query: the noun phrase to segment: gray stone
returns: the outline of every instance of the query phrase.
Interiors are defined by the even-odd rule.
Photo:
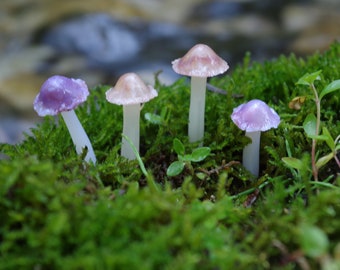
[[[124,61],[131,58],[137,54],[141,48],[141,44],[136,34],[134,33],[123,24],[113,19],[110,15],[101,13],[97,14],[90,14],[75,18],[61,23],[52,28],[46,35],[44,39],[45,43],[50,45],[62,53],[79,53],[96,62],[101,63],[110,63]]]

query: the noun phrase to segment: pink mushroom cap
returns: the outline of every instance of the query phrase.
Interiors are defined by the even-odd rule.
[[[119,78],[115,86],[109,89],[106,93],[106,98],[108,102],[120,105],[129,105],[141,103],[145,103],[158,95],[157,91],[150,85],[146,85],[138,75],[134,73],[126,73]]]
[[[255,99],[243,104],[239,105],[238,107],[234,108],[233,112],[231,116],[233,122],[242,130],[247,132],[264,131],[268,130],[272,128],[277,128],[280,122],[280,118],[278,114],[264,102],[260,100]]]
[[[36,97],[33,104],[34,109],[38,114],[40,116],[52,115],[56,115],[61,112],[73,110],[75,108],[86,100],[89,94],[88,88],[86,84],[83,80],[79,79],[68,78],[63,76],[58,75],[54,75],[46,80],[43,84],[38,95]]]
[[[194,77],[212,77],[223,73],[229,69],[229,64],[220,57],[208,46],[204,44],[198,44],[193,47],[181,58],[174,60],[172,63],[173,70],[177,73],[182,75]]]

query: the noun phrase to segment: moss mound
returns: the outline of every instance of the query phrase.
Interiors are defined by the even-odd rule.
[[[76,154],[63,120],[46,117],[20,145],[2,144],[0,150],[4,157],[0,162],[0,269],[235,269],[338,269],[340,265],[340,183],[339,168],[333,159],[319,170],[319,182],[313,181],[311,169],[301,171],[286,166],[281,157],[292,156],[310,165],[311,139],[307,137],[302,126],[307,115],[316,110],[309,88],[294,84],[304,73],[322,70],[321,79],[314,84],[320,90],[332,81],[340,78],[340,44],[335,43],[324,53],[317,53],[305,59],[292,55],[261,63],[252,62],[250,55],[246,55],[243,63],[228,74],[209,80],[212,85],[225,91],[219,92],[208,91],[205,116],[206,120],[204,145],[211,149],[210,155],[202,161],[186,166],[180,175],[171,178],[166,175],[167,169],[177,158],[172,142],[176,137],[183,143],[186,152],[191,153],[198,145],[188,143],[187,124],[190,90],[184,78],[167,87],[155,79],[159,96],[143,106],[141,121],[141,156],[148,173],[143,173],[137,161],[127,161],[119,156],[122,126],[122,108],[106,102],[104,93],[109,86],[99,86],[92,90],[89,100],[76,111],[91,140],[97,156],[98,164],[84,164],[81,157]],[[278,128],[262,133],[260,177],[256,180],[240,164],[242,149],[249,141],[230,119],[233,108],[253,98],[262,99],[277,111],[282,120]],[[326,126],[334,138],[340,135],[339,92],[324,98],[321,105],[322,126]],[[290,109],[288,105],[294,97],[307,97],[300,110]],[[328,153],[329,149],[325,142],[318,142],[318,157]]]

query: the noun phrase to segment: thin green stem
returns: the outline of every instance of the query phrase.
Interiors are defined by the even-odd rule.
[[[319,135],[320,127],[321,111],[320,104],[320,100],[318,96],[318,94],[313,83],[310,86],[313,92],[315,97],[315,101],[317,110],[316,123],[316,134],[314,135]],[[318,169],[316,165],[316,147],[317,141],[316,139],[312,139],[312,149],[311,156],[312,168],[313,176],[315,181],[318,181]]]
[[[334,158],[335,160],[339,168],[340,168],[340,161],[337,157],[335,153]]]
[[[140,156],[139,152],[130,138],[124,134],[122,134],[122,136],[127,142],[131,148],[132,151],[136,157],[137,160],[139,164],[140,168],[142,172],[145,176],[146,177],[150,176],[149,175]]]
[[[273,178],[269,179],[266,181],[262,183],[256,187],[251,188],[234,195],[230,196],[231,199],[236,199],[242,196],[248,195],[249,194],[253,192],[257,189],[261,189],[260,190],[266,186],[271,183],[275,180],[280,181],[285,181],[280,177],[276,177],[278,178]]]
[[[324,187],[329,188],[336,189],[340,190],[340,188],[330,183],[323,182],[321,181],[311,181],[310,183],[315,186]]]
[[[334,142],[335,147],[334,152],[334,158],[339,168],[340,168],[340,161],[337,157],[337,153],[336,146],[339,141],[340,143],[340,135],[338,135]]]

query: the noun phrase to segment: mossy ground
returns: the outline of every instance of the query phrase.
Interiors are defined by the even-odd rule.
[[[46,117],[21,144],[13,146],[3,144],[0,149],[5,158],[0,161],[0,269],[236,269],[340,269],[340,182],[339,169],[333,160],[320,170],[320,182],[313,182],[311,171],[299,172],[285,166],[281,159],[290,154],[310,164],[311,140],[305,135],[302,124],[307,114],[316,110],[312,99],[307,99],[300,110],[289,109],[288,104],[295,96],[310,96],[310,88],[294,85],[303,74],[322,69],[322,79],[315,84],[319,90],[332,81],[340,78],[340,44],[335,43],[328,51],[302,59],[293,55],[262,63],[252,62],[248,54],[244,59],[244,63],[225,75],[209,80],[212,85],[227,90],[226,94],[207,92],[205,137],[204,145],[211,148],[211,155],[202,162],[193,164],[193,170],[186,170],[178,177],[166,177],[166,170],[176,157],[171,145],[174,138],[180,138],[188,151],[198,146],[187,142],[187,122],[190,91],[186,79],[181,79],[168,87],[155,80],[159,96],[146,104],[141,112],[141,156],[150,177],[145,177],[136,161],[127,161],[119,156],[122,127],[122,108],[106,102],[104,93],[109,86],[99,86],[91,91],[90,99],[76,111],[93,144],[99,162],[95,165],[82,163],[82,157],[76,155],[70,137],[62,120]],[[240,164],[242,149],[249,141],[230,119],[233,108],[253,98],[264,100],[279,113],[282,121],[278,128],[263,133],[261,140],[261,177],[255,180]],[[340,132],[340,94],[326,96],[321,105],[322,122],[335,138]],[[318,146],[318,156],[328,152],[327,145],[321,142]],[[151,115],[152,120],[145,120],[145,114]]]

